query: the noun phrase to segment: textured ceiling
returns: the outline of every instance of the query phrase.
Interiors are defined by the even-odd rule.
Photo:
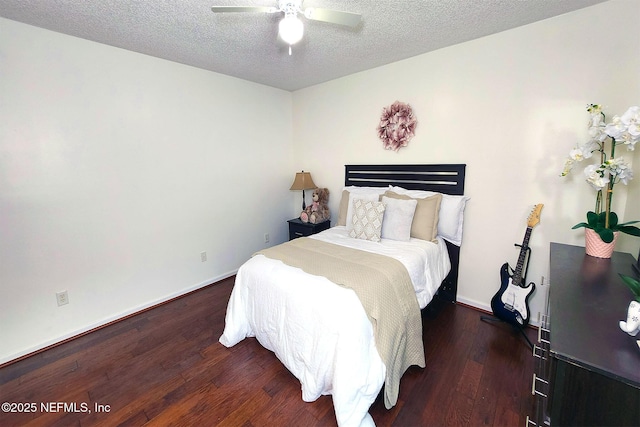
[[[291,57],[286,45],[276,37],[280,14],[247,13],[217,14],[211,12],[211,6],[277,6],[277,0],[0,0],[0,16],[17,21],[82,38],[291,91],[438,49],[527,24],[599,3],[604,0],[305,0],[303,7],[318,7],[360,13],[363,20],[356,29],[304,19],[305,33],[302,41],[295,45]]]

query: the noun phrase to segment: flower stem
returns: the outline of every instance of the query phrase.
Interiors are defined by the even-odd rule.
[[[609,228],[609,222],[611,209],[611,205],[613,192],[613,182],[610,182],[607,188],[606,203],[605,227],[605,228]]]
[[[610,223],[609,219],[610,217],[611,207],[612,203],[613,189],[615,182],[615,177],[612,176],[609,182],[607,187],[606,204],[606,208],[605,227],[609,229]],[[609,160],[613,160],[615,156],[615,152],[616,142],[614,137],[610,137],[611,146],[611,150]]]

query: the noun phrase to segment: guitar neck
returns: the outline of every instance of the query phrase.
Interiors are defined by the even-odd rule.
[[[513,284],[521,286],[523,278],[522,276],[522,272],[526,255],[528,249],[528,245],[531,234],[533,227],[527,227],[523,241],[521,246],[519,255],[517,263],[512,279]]]

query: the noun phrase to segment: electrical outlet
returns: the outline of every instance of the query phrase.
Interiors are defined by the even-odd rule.
[[[207,256],[206,252],[201,252],[201,262],[206,262],[207,260]]]
[[[269,243],[270,237],[269,233],[265,233],[264,236],[264,243]]]
[[[57,292],[56,295],[57,305],[60,306],[65,305],[69,303],[68,293],[65,289],[65,291]]]

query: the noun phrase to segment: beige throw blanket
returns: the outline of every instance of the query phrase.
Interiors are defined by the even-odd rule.
[[[378,352],[386,367],[385,392],[385,405],[388,410],[397,403],[400,379],[409,366],[414,365],[425,367],[421,314],[409,274],[403,264],[395,259],[385,256],[349,248],[309,238],[299,238],[289,242],[257,252],[269,258],[280,260],[290,266],[297,267],[310,274],[326,277],[334,283],[354,290],[361,302],[372,324]]]

